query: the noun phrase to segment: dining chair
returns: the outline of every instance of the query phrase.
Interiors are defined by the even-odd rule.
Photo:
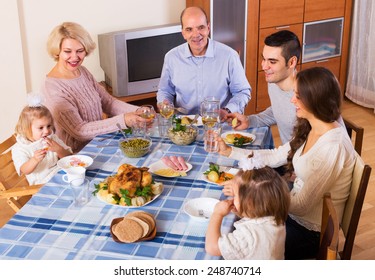
[[[345,241],[342,250],[339,250],[339,255],[340,259],[345,260],[350,260],[359,221],[366,192],[371,172],[371,168],[369,165],[365,164],[359,154],[357,154],[356,159],[355,166],[353,172],[351,187],[349,196],[345,206],[343,215],[341,223],[341,228],[345,238]]]
[[[339,240],[339,234],[340,228],[339,223],[339,219],[333,204],[330,193],[325,193],[323,197],[322,219],[321,223],[320,246],[319,251],[317,257],[318,260],[336,260],[337,256]]]
[[[360,156],[361,154],[363,141],[364,133],[364,128],[359,126],[353,122],[347,119],[348,118],[343,118],[344,123],[347,131],[350,138],[354,137],[354,147],[356,151]],[[353,135],[353,131],[355,132],[355,136]]]
[[[0,144],[0,199],[6,199],[9,206],[17,213],[22,207],[31,197],[35,193],[39,190],[42,185],[29,185],[27,180],[24,175],[20,176],[16,172],[11,153],[11,148],[16,142],[16,138],[14,134]]]

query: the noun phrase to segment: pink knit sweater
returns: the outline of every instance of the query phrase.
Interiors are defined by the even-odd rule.
[[[118,130],[116,123],[120,124],[122,128],[126,128],[123,113],[135,111],[138,107],[121,101],[116,99],[106,92],[106,90],[97,82],[89,71],[81,65],[80,70],[81,75],[77,78],[71,79],[63,79],[46,77],[42,91],[45,97],[45,104],[49,109],[53,115],[56,129],[56,133],[60,139],[64,141],[66,145],[70,146],[75,153],[79,151],[91,140],[97,135],[112,132]],[[103,112],[107,114],[109,118],[103,119]]]

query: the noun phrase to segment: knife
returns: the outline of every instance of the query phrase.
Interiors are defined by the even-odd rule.
[[[219,165],[217,166],[227,168],[232,168],[239,169],[239,167],[238,166],[230,165],[224,165],[216,163],[210,162],[209,161],[210,166],[211,164],[215,165]]]

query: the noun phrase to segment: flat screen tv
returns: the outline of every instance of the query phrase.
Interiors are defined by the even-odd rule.
[[[165,54],[172,48],[185,42],[181,33],[181,28],[180,24],[169,24],[164,25],[135,29],[125,30],[107,33],[98,35],[100,65],[105,74],[105,82],[112,87],[112,94],[119,97],[139,94],[157,91]]]

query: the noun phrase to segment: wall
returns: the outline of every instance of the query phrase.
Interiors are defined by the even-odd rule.
[[[39,90],[45,76],[54,65],[54,61],[48,55],[46,51],[46,41],[49,34],[55,26],[65,21],[74,21],[79,23],[90,32],[93,38],[97,43],[97,34],[113,31],[179,22],[180,13],[185,7],[185,0],[107,0],[103,1],[82,0],[78,1],[74,0],[36,0],[32,1],[26,0],[2,0],[0,4],[0,27],[2,42],[6,40],[7,44],[2,44],[2,50],[0,56],[2,66],[0,70],[0,91],[1,103],[0,108],[6,118],[0,117],[0,142],[13,132],[20,111],[26,102],[25,96],[27,92]],[[93,74],[98,81],[104,80],[104,75],[99,64],[98,50],[96,50],[90,56],[86,58],[84,64]]]
[[[2,0],[0,3],[0,24],[1,44],[0,59],[1,63],[0,72],[0,114],[0,141],[2,141],[14,132],[15,125],[18,119],[18,115],[25,103],[24,96],[26,84],[23,66],[23,62],[21,38],[18,16],[17,1],[11,0]]]

